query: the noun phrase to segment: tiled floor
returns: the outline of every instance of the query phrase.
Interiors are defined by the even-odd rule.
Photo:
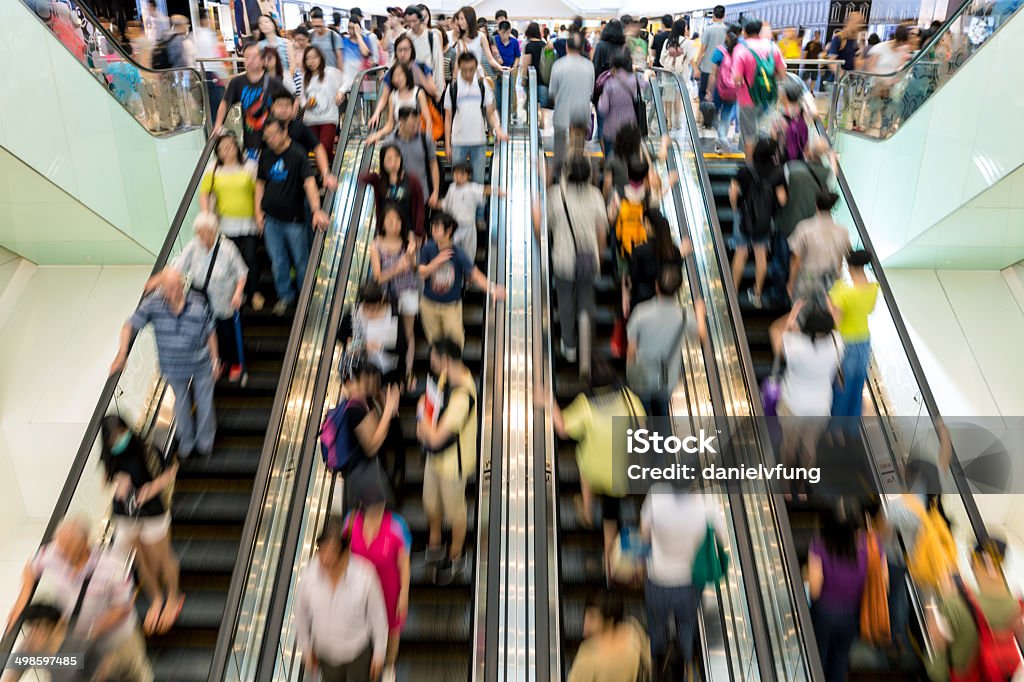
[[[19,264],[0,249],[0,299],[10,309],[0,317],[0,539],[0,615],[4,615],[18,592],[21,568],[38,543],[66,477],[114,355],[120,327],[136,305],[141,287],[149,273],[149,267],[39,267],[29,271],[29,276],[11,296],[3,297],[11,278],[2,278],[6,267]]]

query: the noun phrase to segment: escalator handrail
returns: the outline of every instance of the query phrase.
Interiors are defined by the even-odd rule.
[[[900,68],[890,73],[875,73],[862,70],[843,71],[838,81],[833,88],[828,114],[829,130],[834,136],[838,131],[836,124],[841,89],[846,82],[856,77],[863,78],[904,78],[920,65],[936,61],[929,57],[930,51],[952,30],[953,24],[977,4],[978,0],[965,0],[954,14],[947,18],[926,43],[922,45],[909,61]],[[994,38],[999,31],[1009,23],[1010,18],[1022,9],[1023,5],[1016,9],[1001,22],[986,39],[986,43]],[[844,129],[843,132],[879,142],[889,138],[896,130],[884,136],[871,136],[857,131]],[[978,50],[969,53],[958,69],[962,69]],[[944,80],[928,95],[929,99],[945,85]]]
[[[721,277],[729,318],[736,336],[736,347],[741,369],[740,375],[746,388],[752,418],[759,419],[764,417],[760,391],[746,337],[745,326],[738,302],[738,292],[730,275],[731,269],[721,226],[717,212],[709,202],[711,184],[702,150],[694,143],[694,155],[699,175],[703,207],[711,229],[715,257]],[[787,513],[780,508],[783,504],[780,494],[770,494],[768,498],[772,517],[776,525],[779,543],[789,574],[788,586],[800,626],[799,636],[812,680],[824,680],[824,673],[817,653],[816,638],[811,623],[808,605],[802,589],[802,577]],[[698,126],[691,106],[682,106],[687,122],[687,133],[692,141],[699,140]],[[680,75],[655,67],[655,73],[674,78],[680,97],[688,91]],[[764,429],[757,429],[759,446],[763,452],[773,451]]]
[[[937,428],[941,413],[903,318],[867,229],[866,225],[853,197],[851,189],[840,165],[835,163],[835,176],[842,197],[849,211],[858,236],[871,258],[870,264],[884,301],[891,312],[891,316],[899,338],[932,423]],[[964,506],[976,538],[980,542],[988,539],[988,533],[955,450],[955,446],[951,443],[950,472]],[[827,140],[825,127],[819,116],[814,116],[813,122],[820,137]],[[801,85],[806,93],[806,84],[798,77],[787,74]]]
[[[271,467],[278,444],[276,436],[282,427],[287,399],[295,372],[301,340],[303,324],[316,281],[315,275],[327,232],[316,230],[307,268],[293,321],[263,445],[240,543],[216,644],[210,679],[219,680],[225,677],[232,642],[248,577],[248,568],[254,547],[266,491],[270,481]],[[385,67],[376,67],[358,72],[353,82],[342,128],[339,135],[338,152],[335,157],[331,172],[336,178],[340,170],[345,148],[351,135],[355,113],[361,98],[356,96],[363,81],[369,75],[383,71]],[[335,192],[327,191],[321,206],[323,210],[331,210]]]
[[[99,435],[101,423],[108,410],[123,372],[123,367],[109,375],[101,391],[99,398],[87,425],[79,448],[70,466],[70,470],[40,542],[40,547],[50,542],[60,522],[66,515]],[[216,143],[212,137],[206,144],[186,188],[184,195],[156,259],[151,275],[155,275],[166,266],[196,192]],[[20,618],[0,640],[0,656],[8,655],[13,647],[16,634],[20,629]],[[134,333],[128,341],[126,357],[130,357],[138,333]]]
[[[72,10],[80,13],[91,26],[92,31],[101,35],[120,57],[122,61],[130,64],[141,72],[155,75],[162,81],[162,75],[178,73],[186,74],[194,77],[198,83],[204,84],[198,89],[202,91],[204,118],[206,122],[211,121],[211,114],[209,98],[202,75],[198,69],[190,67],[174,67],[166,69],[155,69],[146,67],[138,63],[110,33],[86,5],[76,0],[71,0],[74,6]],[[141,126],[153,137],[165,138],[203,128],[205,124],[169,131],[158,132],[151,130],[136,119],[137,123]],[[30,7],[19,0],[13,0],[18,2],[41,24],[57,39],[50,26]],[[75,57],[76,61],[80,61],[63,42],[59,41],[64,48]]]
[[[750,527],[745,516],[748,502],[743,495],[730,492],[728,496],[737,539],[737,551],[745,593],[747,598],[747,606],[761,681],[775,679],[777,673],[772,665],[772,649],[766,623],[768,615],[763,602],[762,592],[758,588],[757,572]],[[705,366],[715,418],[727,422],[729,417],[720,374],[709,334],[701,345],[705,361]],[[671,195],[681,232],[693,240],[683,201],[681,181],[672,186]],[[696,303],[701,291],[695,252],[692,250],[685,260],[691,295]],[[815,650],[813,635],[804,626],[800,640],[805,649],[804,657],[812,671],[812,677],[821,674],[814,667],[813,657],[807,653]],[[667,134],[667,119],[659,88],[652,84],[652,93],[660,129]],[[722,454],[735,459],[735,446],[727,446]],[[732,280],[725,275],[731,270],[719,268],[723,280]],[[694,123],[692,107],[683,106]],[[666,70],[654,69],[659,81]],[[748,353],[747,344],[738,344]],[[702,193],[707,211],[707,195]],[[796,602],[798,613],[802,602]],[[677,87],[684,86],[677,78]],[[721,240],[716,240],[716,247],[721,245]],[[688,90],[680,89],[680,96]],[[671,153],[668,159],[675,159]]]

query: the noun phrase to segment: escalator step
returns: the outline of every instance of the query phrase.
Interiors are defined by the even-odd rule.
[[[227,540],[175,539],[173,543],[174,550],[179,559],[182,572],[205,574],[229,574],[233,571],[239,549],[239,542]]]
[[[425,647],[409,645],[403,642],[396,665],[396,679],[400,682],[465,682],[468,676],[471,663],[469,645],[454,647],[441,647],[435,646]]]
[[[214,653],[212,648],[189,648],[169,647],[159,649],[151,653],[150,657],[155,678],[164,682],[204,682],[208,681]]]
[[[407,620],[402,636],[403,643],[421,642],[428,643],[452,643],[470,640],[471,624],[471,603],[468,590],[457,588],[460,598],[457,602],[451,593],[443,588],[430,589],[421,588],[410,591],[410,602]]]
[[[167,639],[183,636],[187,630],[202,629],[219,629],[227,600],[227,592],[219,591],[185,590],[185,600],[181,612],[175,625],[175,629],[166,635]],[[141,597],[136,601],[136,610],[143,619],[149,606],[147,598]]]
[[[242,408],[236,407],[224,408],[217,406],[217,412],[218,432],[223,433],[247,433],[260,434],[265,433],[271,414],[271,407],[258,407]]]
[[[172,508],[172,518],[175,523],[204,524],[244,524],[249,505],[250,495],[241,493],[204,492],[175,493]]]
[[[178,476],[181,479],[201,477],[240,478],[248,478],[255,475],[258,468],[262,447],[261,445],[247,448],[220,448],[215,446],[215,451],[211,457],[192,457],[182,462]]]

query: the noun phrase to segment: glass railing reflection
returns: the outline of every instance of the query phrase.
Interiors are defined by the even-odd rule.
[[[152,135],[164,136],[203,127],[208,117],[207,91],[199,71],[189,68],[154,70],[143,66],[139,53],[144,42],[142,36],[127,39],[128,48],[109,32],[87,7],[71,0],[52,2],[48,0],[22,0],[27,11],[32,12],[53,35],[110,93]]]
[[[947,81],[1012,18],[1024,3],[1011,1],[973,0],[965,3],[924,45],[920,45],[920,38],[911,31],[909,43],[894,49],[906,52],[907,63],[893,73],[858,71],[842,72],[838,77],[838,84],[834,86],[828,118],[829,132],[833,137],[839,129],[881,139],[890,137]]]

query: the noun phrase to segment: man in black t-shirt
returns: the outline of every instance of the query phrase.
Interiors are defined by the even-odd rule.
[[[292,93],[286,93],[275,99],[271,107],[271,116],[282,121],[289,121],[288,128],[289,138],[308,154],[312,153],[324,187],[334,191],[337,187],[337,178],[330,173],[331,169],[328,162],[328,152],[318,137],[300,120],[296,118],[289,118],[290,112],[294,111],[295,99]]]
[[[663,48],[665,43],[671,34],[671,30],[673,22],[671,14],[666,14],[661,18],[662,26],[662,30],[655,35],[652,43],[651,50],[653,57],[653,66],[657,68],[662,68],[661,57]]]
[[[254,160],[258,158],[262,142],[261,134],[266,121],[269,116],[272,102],[277,98],[287,94],[285,87],[278,79],[266,72],[258,45],[254,42],[249,42],[243,48],[246,72],[233,78],[228,85],[218,110],[213,134],[219,134],[231,107],[240,103],[242,110],[243,144],[248,158]],[[287,118],[294,117],[294,105],[292,115]]]
[[[270,258],[278,300],[273,309],[275,315],[284,315],[289,305],[294,302],[308,264],[310,244],[305,227],[305,199],[311,209],[314,227],[323,230],[327,227],[328,217],[321,209],[317,186],[305,152],[289,138],[287,122],[270,118],[263,127],[263,137],[266,143],[259,161],[257,176],[255,217],[259,228],[263,230],[266,245]],[[294,266],[296,282],[293,286],[291,275]]]

